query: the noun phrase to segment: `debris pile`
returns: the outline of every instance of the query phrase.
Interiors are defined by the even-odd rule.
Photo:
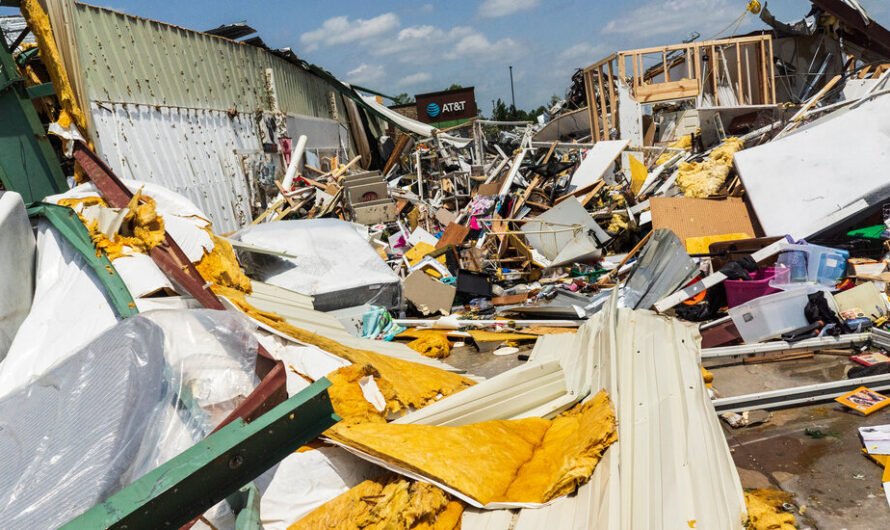
[[[402,528],[542,528],[554,521],[575,528],[793,528],[806,485],[796,482],[788,493],[742,483],[730,445],[747,432],[769,433],[777,410],[828,402],[833,422],[864,421],[846,431],[881,468],[890,456],[890,426],[878,424],[890,389],[890,190],[879,168],[889,165],[885,122],[890,119],[890,35],[854,0],[813,0],[813,10],[799,22],[784,24],[756,1],[746,5],[767,27],[747,35],[617,52],[575,73],[565,96],[534,122],[486,119],[477,113],[471,89],[419,95],[412,117],[285,50],[269,49],[245,22],[196,32],[68,0],[21,1],[22,17],[3,19],[0,65],[0,267],[0,451],[12,463],[0,472],[0,518],[15,527]],[[218,61],[232,79],[165,79],[178,62]],[[132,36],[113,49],[102,42],[111,26]],[[424,108],[428,118],[459,111],[471,113],[453,123],[420,121]],[[759,382],[734,376],[738,367],[767,373]],[[123,65],[138,64],[147,77],[131,83]],[[827,429],[806,427],[815,444]],[[779,377],[800,383],[777,389]]]

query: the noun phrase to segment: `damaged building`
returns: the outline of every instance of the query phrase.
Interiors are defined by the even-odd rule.
[[[781,20],[757,0],[741,5],[758,30],[592,56],[565,82],[567,93],[533,121],[485,118],[470,87],[418,94],[413,104],[344,81],[286,48],[274,49],[245,21],[199,31],[71,0],[0,1],[18,12],[0,16],[0,342],[0,524],[1,528],[420,529],[450,530],[880,528],[889,508],[890,406],[890,189],[880,169],[888,159],[890,35],[856,0],[813,0],[798,20]]]

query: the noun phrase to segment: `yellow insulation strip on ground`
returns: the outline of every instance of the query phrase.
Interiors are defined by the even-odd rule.
[[[428,484],[400,479],[391,479],[383,482],[365,481],[320,507],[290,526],[288,530],[393,530],[397,529],[424,530],[459,530],[463,508],[460,503],[452,500],[440,489]]]
[[[451,351],[451,344],[446,336],[439,334],[432,334],[416,339],[406,345],[413,350],[427,357],[436,358],[444,358],[450,355]]]
[[[448,396],[473,385],[473,381],[462,376],[433,367],[394,358],[366,350],[355,349],[325,337],[288,324],[281,316],[274,313],[261,311],[247,302],[242,291],[216,285],[212,287],[216,293],[227,298],[251,317],[301,342],[312,345],[355,364],[372,366],[380,376],[379,387],[387,402],[387,413],[398,414],[410,409],[418,409],[444,396]]]
[[[744,492],[748,515],[746,530],[793,530],[797,528],[794,515],[782,509],[783,503],[791,501],[791,495],[783,491],[772,489],[759,489]]]
[[[494,502],[544,503],[573,491],[588,480],[604,452],[617,438],[615,413],[608,395],[601,391],[591,399],[552,420],[537,418],[491,421],[457,427],[404,424],[339,424],[328,430],[325,436],[448,485],[485,505]]]
[[[43,8],[37,0],[21,0],[21,11],[37,41],[40,52],[41,59],[49,74],[57,97],[62,109],[57,121],[64,128],[68,128],[73,122],[82,132],[86,130],[86,119],[76,99],[58,49],[54,40],[49,18]]]

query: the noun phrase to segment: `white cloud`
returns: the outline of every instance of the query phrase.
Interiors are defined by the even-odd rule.
[[[460,39],[451,50],[444,54],[445,59],[474,59],[480,62],[494,61],[514,57],[521,52],[521,44],[510,38],[503,38],[491,43],[485,35],[475,32]]]
[[[479,16],[486,18],[490,18],[501,17],[509,15],[536,7],[540,2],[540,0],[484,0],[479,8]]]
[[[327,20],[317,29],[304,33],[300,37],[300,42],[304,47],[304,51],[312,51],[317,49],[321,46],[329,46],[367,40],[381,35],[397,28],[400,24],[398,16],[393,13],[385,13],[369,19],[359,19],[351,20],[345,16],[334,17]]]
[[[560,65],[581,67],[594,63],[608,53],[605,46],[599,45],[593,45],[586,42],[582,42],[569,47],[561,51],[556,58],[556,64]]]
[[[414,63],[430,61],[438,58],[444,50],[448,49],[462,38],[476,32],[472,28],[461,26],[456,26],[448,30],[428,25],[406,27],[400,30],[394,39],[382,40],[376,43],[372,50],[375,55],[398,55],[398,61],[405,63]]]
[[[426,82],[432,80],[432,75],[426,72],[416,72],[418,73],[411,74],[404,77],[397,82],[397,86],[404,87],[411,86]]]
[[[385,76],[385,68],[381,65],[370,65],[362,62],[362,64],[346,73],[346,80],[351,83],[363,85],[369,84],[373,84],[382,80]]]
[[[662,35],[674,35],[674,39],[678,41],[686,37],[687,33],[697,29],[711,28],[707,31],[718,31],[724,29],[740,16],[744,6],[732,0],[655,0],[626,12],[618,18],[610,21],[601,29],[604,34],[628,34],[653,36]],[[747,17],[746,21],[749,25],[753,17]]]

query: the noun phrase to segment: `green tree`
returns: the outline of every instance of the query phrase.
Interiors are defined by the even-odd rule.
[[[406,93],[402,93],[393,97],[392,101],[397,105],[401,105],[414,103],[414,99]]]
[[[452,84],[445,90],[453,90],[462,89],[463,87],[462,85],[455,83],[453,84]]]

